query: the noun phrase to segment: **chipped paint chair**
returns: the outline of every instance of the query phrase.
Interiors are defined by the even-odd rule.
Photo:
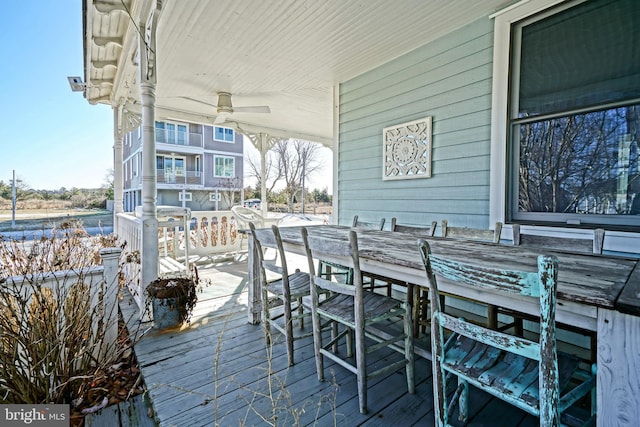
[[[496,222],[493,230],[489,229],[485,229],[465,227],[455,227],[449,226],[447,220],[442,220],[441,225],[441,236],[448,239],[473,240],[496,244],[500,243],[503,225],[502,222]],[[487,325],[493,329],[498,329],[498,314],[499,308],[490,304],[487,307]],[[503,326],[507,328],[513,324]]]
[[[595,386],[595,364],[588,370],[581,367],[579,358],[557,352],[555,328],[556,291],[558,267],[557,260],[554,256],[539,255],[537,262],[538,268],[535,272],[507,271],[461,263],[431,255],[429,243],[422,239],[419,243],[419,249],[424,263],[430,293],[432,314],[432,358],[434,389],[434,406],[437,426],[447,426],[458,406],[458,419],[465,423],[468,418],[469,385],[477,387],[539,418],[541,426],[558,426],[563,412],[591,392]],[[440,278],[462,282],[467,286],[528,296],[539,301],[540,309],[540,322],[539,341],[532,341],[474,324],[444,313],[440,306],[438,282]],[[457,377],[458,388],[448,400],[448,380]],[[591,409],[592,419],[595,412],[595,405],[592,401]],[[445,341],[445,334],[450,334]]]
[[[249,222],[248,225],[256,246],[256,252],[260,268],[260,280],[262,295],[262,320],[265,330],[265,337],[269,346],[272,342],[271,326],[283,334],[286,341],[289,367],[294,364],[294,341],[312,335],[312,329],[307,327],[307,332],[294,333],[294,321],[299,321],[300,330],[304,332],[304,318],[310,315],[309,311],[305,309],[302,298],[310,294],[310,275],[299,270],[289,273],[286,257],[278,227],[274,225],[269,228],[257,229],[253,222]],[[268,248],[275,249],[281,265],[276,264],[275,260],[265,260],[263,253]],[[282,305],[282,313],[276,313],[274,308]]]
[[[314,346],[318,379],[324,381],[324,357],[328,358],[356,375],[357,379],[360,413],[367,414],[367,384],[369,379],[375,376],[394,372],[405,367],[409,394],[414,392],[414,356],[411,315],[411,309],[406,296],[404,302],[364,289],[360,267],[357,234],[356,230],[349,230],[349,241],[323,238],[310,235],[304,226],[301,231],[311,274],[312,317],[314,336]],[[337,282],[317,274],[314,267],[314,260],[328,255],[347,259],[345,265],[353,270],[353,283]],[[385,361],[384,365],[372,372],[367,365],[367,354],[383,348],[389,348],[400,353],[401,357]],[[403,330],[396,335],[381,334],[376,325],[398,317],[402,318]],[[325,343],[321,328],[326,320],[340,325],[342,330],[338,334],[332,335],[332,339]],[[335,342],[347,336],[347,350],[345,356],[335,352]],[[321,301],[319,297],[320,292],[329,292],[329,296]],[[353,336],[355,343],[355,355],[350,341]]]
[[[533,234],[526,230],[521,230],[520,224],[513,224],[512,229],[513,237],[512,241],[515,246],[523,246],[545,250],[550,250],[602,254],[603,250],[605,235],[605,229],[594,229],[591,237],[583,238],[562,237],[537,234]],[[560,328],[589,337],[590,343],[590,357],[591,362],[596,362],[597,338],[595,332],[577,328],[571,325],[561,324]],[[522,336],[524,331],[523,320],[533,320],[521,315],[501,308],[499,312],[513,317],[514,333],[519,336]]]

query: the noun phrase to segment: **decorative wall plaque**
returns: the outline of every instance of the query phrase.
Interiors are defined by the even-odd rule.
[[[383,129],[383,180],[389,180],[423,178],[431,177],[431,158],[432,116],[417,120],[389,127]]]

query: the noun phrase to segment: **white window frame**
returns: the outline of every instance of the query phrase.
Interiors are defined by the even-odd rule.
[[[510,52],[512,24],[566,1],[564,0],[523,0],[504,9],[491,16],[494,20],[493,69],[492,94],[491,125],[490,189],[490,200],[489,223],[493,224],[498,221],[505,223],[506,218],[507,198],[507,160],[508,134],[507,130],[508,122],[508,93],[510,70]],[[565,3],[577,6],[581,1]]]
[[[184,192],[184,194],[182,191],[178,192],[179,196],[179,198],[178,196],[179,201],[183,201],[183,193],[184,195],[184,201],[192,201],[192,193],[190,192]]]
[[[232,156],[216,155],[214,155],[213,160],[213,174],[214,178],[234,178],[235,176],[235,168],[236,158]],[[233,161],[233,170],[232,175],[229,176],[225,175],[217,175],[216,170],[216,159],[219,159],[217,158],[228,159],[234,160]]]
[[[179,140],[178,135],[179,133],[178,128],[181,126],[185,127],[185,139],[184,146],[189,146],[189,124],[187,123],[169,120],[156,120],[154,124],[154,131],[156,128],[156,123],[163,123],[165,126],[164,130],[166,138],[166,144],[177,145],[184,145],[178,143]],[[170,142],[168,136],[166,126],[168,124],[175,126],[175,140]]]
[[[232,128],[227,127],[223,126],[219,126],[215,125],[217,126],[213,126],[213,140],[217,142],[223,142],[231,144],[235,144],[235,130]],[[232,133],[232,137],[230,141],[225,139],[220,139],[216,138],[216,129],[219,128],[226,130],[230,130]]]

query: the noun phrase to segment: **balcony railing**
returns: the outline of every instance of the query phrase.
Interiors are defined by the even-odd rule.
[[[157,183],[162,184],[179,184],[183,185],[187,184],[196,185],[203,185],[203,175],[201,171],[189,170],[158,168],[157,171]]]
[[[156,143],[170,144],[174,145],[183,146],[196,147],[203,148],[203,138],[202,134],[173,130],[160,129],[156,128],[155,131],[155,135]]]

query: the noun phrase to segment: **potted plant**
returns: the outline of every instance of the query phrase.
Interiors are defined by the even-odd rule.
[[[178,327],[184,323],[188,323],[192,314],[195,305],[197,301],[197,288],[200,282],[194,265],[192,274],[185,277],[171,277],[159,278],[151,282],[146,289],[147,294],[151,303],[154,326],[157,329],[164,329]]]

